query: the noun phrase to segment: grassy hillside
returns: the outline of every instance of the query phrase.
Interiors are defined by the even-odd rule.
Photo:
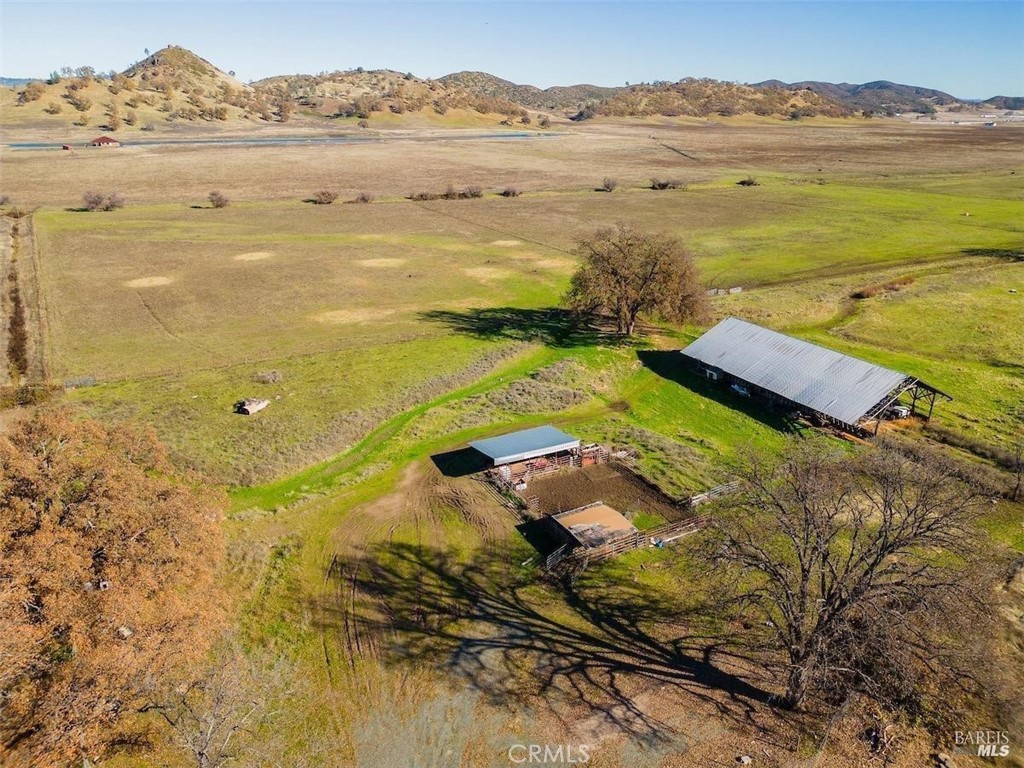
[[[463,71],[444,76],[438,81],[446,86],[463,90],[483,96],[501,98],[538,109],[557,110],[576,110],[590,102],[612,97],[623,89],[619,87],[606,87],[584,84],[565,86],[555,86],[543,89],[530,85],[517,84],[485,72],[473,71]]]
[[[442,117],[455,110],[472,110],[482,114],[498,114],[511,118],[522,118],[527,114],[522,104],[505,95],[483,92],[440,80],[427,80],[389,70],[370,70],[357,69],[312,75],[279,76],[257,81],[254,85],[258,92],[266,94],[273,100],[293,99],[303,108],[321,116],[370,118],[376,113],[397,114],[428,112]]]
[[[8,127],[85,129],[109,132],[161,131],[169,127],[207,124],[213,127],[238,127],[294,121],[328,128],[330,118],[376,119],[375,125],[402,115],[418,116],[435,124],[461,127],[479,122],[471,116],[486,117],[485,125],[524,125],[532,122],[525,107],[502,96],[386,70],[356,70],[318,75],[279,76],[246,85],[185,48],[172,46],[159,51],[121,72],[108,76],[83,67],[75,74],[0,90],[0,124]]]
[[[204,122],[221,123],[254,120],[270,121],[282,119],[280,104],[272,104],[267,98],[184,48],[172,46],[155,53],[122,72],[107,76],[82,67],[77,73],[0,92],[3,124],[14,126],[32,124],[51,127],[90,128],[106,132],[132,132],[150,130],[167,124]]]
[[[959,100],[949,94],[937,90],[885,81],[876,81],[864,84],[838,83],[815,81],[802,81],[788,84],[777,80],[769,80],[755,85],[762,88],[778,88],[811,90],[846,106],[852,110],[876,112],[914,112],[931,113],[938,107],[959,104]]]

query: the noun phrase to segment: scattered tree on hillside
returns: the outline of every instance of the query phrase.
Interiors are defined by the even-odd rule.
[[[39,100],[45,92],[45,86],[40,82],[35,81],[27,84],[23,90],[18,93],[18,103],[21,104]]]
[[[130,713],[141,705],[145,688],[180,664],[191,663],[204,652],[221,613],[213,575],[224,553],[219,524],[222,501],[177,479],[164,451],[151,432],[73,419],[61,412],[48,412],[18,424],[0,440],[0,659],[0,763],[58,765],[102,755],[112,744],[125,742],[134,730]]]
[[[754,457],[739,471],[744,490],[723,502],[715,512],[717,543],[712,555],[715,565],[734,575],[741,595],[762,615],[764,627],[787,660],[784,704],[799,709],[813,689],[841,702],[852,689],[865,691],[883,703],[913,709],[918,717],[955,701],[958,693],[974,684],[974,673],[963,659],[964,647],[949,644],[970,634],[962,625],[981,622],[980,604],[986,597],[985,583],[968,565],[982,547],[970,524],[980,509],[975,491],[961,479],[963,471],[944,458],[925,453],[912,458],[885,444],[869,452],[853,457],[813,447],[795,450],[780,462]],[[923,699],[938,690],[946,702]],[[946,677],[936,688],[935,677]]]
[[[613,192],[618,186],[618,180],[612,177],[605,177],[598,188],[598,191],[609,192]]]
[[[280,122],[288,122],[295,110],[296,106],[295,102],[289,99],[281,99],[277,105],[277,110]]]
[[[705,309],[706,295],[693,259],[677,238],[656,233],[643,232],[625,224],[620,224],[615,228],[603,228],[578,241],[576,251],[583,263],[572,278],[565,301],[574,311],[613,316],[619,334],[631,336],[641,315],[652,315],[671,322],[681,322],[701,317]]]

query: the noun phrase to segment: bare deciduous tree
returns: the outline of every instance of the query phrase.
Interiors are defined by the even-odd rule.
[[[972,521],[980,511],[979,500],[952,464],[931,454],[912,459],[888,445],[853,458],[815,448],[796,450],[779,463],[753,457],[740,472],[745,490],[723,503],[716,517],[717,559],[738,575],[747,598],[759,610],[788,663],[784,703],[799,709],[813,686],[833,686],[833,694],[855,686],[879,694],[900,686],[914,685],[915,675],[926,676],[932,664],[950,666],[948,657],[927,630],[951,603],[959,604],[961,613],[984,591],[965,577],[979,544]]]
[[[106,195],[102,193],[94,191],[89,191],[83,194],[83,207],[89,211],[112,211],[120,208],[124,206],[125,202],[119,193],[115,192]]]
[[[155,713],[171,731],[173,740],[196,768],[217,768],[233,763],[252,765],[261,764],[267,744],[259,737],[261,726],[275,714],[289,690],[295,669],[282,660],[272,660],[262,654],[247,654],[235,638],[230,638],[217,649],[214,661],[199,667],[198,672],[187,679],[154,692],[154,701],[141,708],[142,712]]]
[[[583,263],[572,278],[565,302],[576,311],[609,314],[614,318],[618,333],[629,336],[634,333],[638,318],[643,314],[653,315],[672,322],[681,322],[700,317],[704,312],[706,297],[693,259],[677,238],[661,234],[644,232],[620,223],[616,228],[603,228],[578,241],[576,251]]]
[[[231,203],[228,197],[219,191],[210,191],[208,199],[213,208],[226,208]]]

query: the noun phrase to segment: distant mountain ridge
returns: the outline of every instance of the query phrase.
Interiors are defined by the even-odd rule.
[[[777,80],[767,80],[753,85],[757,87],[775,87],[808,89],[826,96],[854,110],[865,110],[875,112],[934,112],[936,107],[956,105],[963,102],[950,94],[939,90],[885,81],[877,81],[861,84],[818,81],[803,81],[788,83]]]
[[[574,119],[581,120],[600,115],[641,117],[646,116],[729,116],[747,114],[796,118],[817,116],[846,117],[852,113],[848,107],[826,95],[807,89],[791,87],[767,86],[758,87],[706,78],[686,78],[677,82],[662,82],[634,85],[620,90],[612,96],[586,106]]]
[[[512,82],[482,71],[459,71],[432,80],[390,70],[353,70],[277,76],[246,84],[187,49],[172,44],[118,72],[99,73],[90,67],[66,68],[44,80],[5,79],[0,94],[0,118],[10,115],[10,122],[104,130],[155,130],[168,124],[198,122],[286,122],[294,117],[311,122],[354,117],[362,128],[383,116],[411,113],[422,119],[464,125],[533,125],[546,129],[557,114],[579,120],[600,116],[645,117],[760,115],[796,119],[813,116],[843,117],[858,113],[932,112],[939,108],[957,111],[969,109],[1024,110],[1024,97],[997,96],[982,102],[962,100],[937,90],[883,81],[860,84],[804,81],[793,84],[771,79],[753,85],[703,78],[688,78],[615,87],[582,84],[544,88]]]
[[[985,100],[984,104],[991,105],[994,109],[1015,110],[1024,110],[1024,96],[1013,97],[998,95]]]

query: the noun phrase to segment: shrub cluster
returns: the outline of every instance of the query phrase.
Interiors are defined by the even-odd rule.
[[[116,192],[105,195],[102,193],[94,191],[89,191],[84,194],[82,199],[84,208],[88,211],[112,211],[123,207],[125,203],[124,199]]]
[[[441,199],[448,200],[455,200],[477,198],[483,197],[483,188],[475,185],[468,186],[460,190],[456,190],[453,186],[450,185],[443,193],[425,192],[420,192],[410,193],[406,198],[415,201],[428,201]]]
[[[325,190],[321,190],[314,193],[312,197],[313,204],[324,205],[328,205],[334,202],[338,197],[338,193],[334,191]]]
[[[277,370],[257,372],[254,376],[254,380],[258,383],[265,384],[271,384],[280,383],[283,379],[283,374]]]
[[[903,276],[893,280],[861,287],[851,293],[850,297],[854,299],[865,299],[873,297],[877,295],[898,291],[904,287],[913,283],[915,279],[913,276]]]
[[[208,199],[212,207],[219,209],[228,207],[230,202],[229,198],[217,190],[209,192]]]
[[[653,190],[661,190],[685,188],[685,184],[679,180],[673,179],[664,179],[652,178],[650,188]]]

